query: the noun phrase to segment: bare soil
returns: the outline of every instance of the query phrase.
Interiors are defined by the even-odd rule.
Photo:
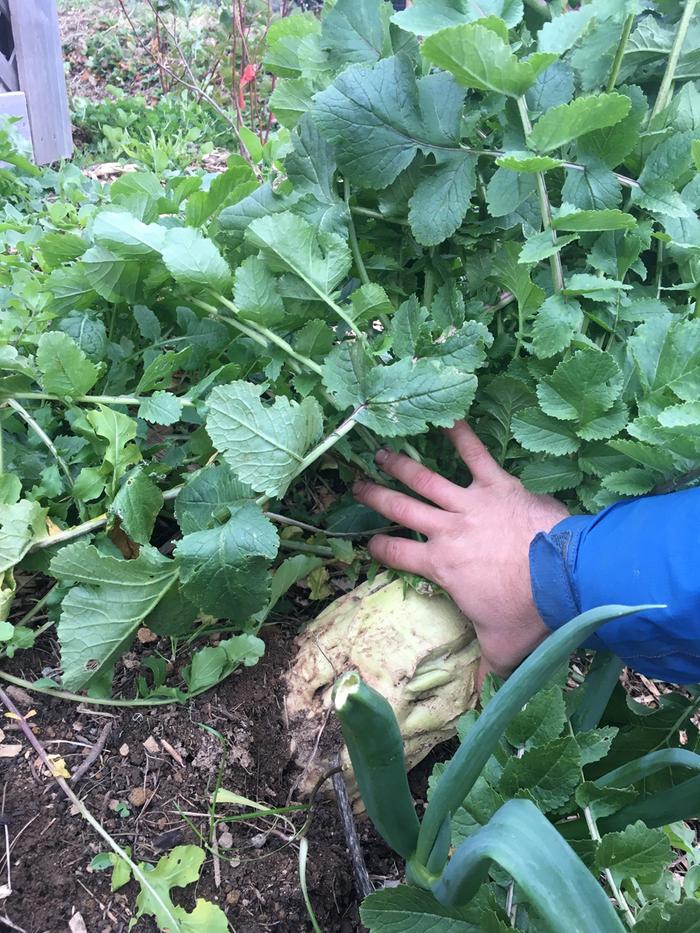
[[[209,831],[207,809],[224,755],[221,786],[272,808],[293,802],[296,770],[290,763],[280,678],[288,664],[293,646],[293,631],[277,626],[266,635],[268,651],[258,666],[236,673],[216,689],[184,706],[120,709],[83,706],[34,693],[30,697],[15,689],[14,700],[23,712],[36,709],[30,721],[48,752],[61,755],[72,773],[86,757],[107,722],[114,723],[104,751],[75,789],[91,811],[136,860],[153,862],[174,845],[199,842],[196,831],[206,837]],[[107,847],[71,807],[55,781],[39,765],[37,757],[12,721],[4,718],[5,741],[23,745],[15,759],[0,759],[2,816],[11,849],[11,896],[0,904],[0,930],[3,912],[14,927],[32,933],[64,933],[79,912],[89,933],[122,933],[132,919],[138,888],[135,882],[112,894],[109,872],[90,869],[92,858]],[[218,886],[213,855],[208,852],[199,884],[174,900],[191,910],[196,895],[220,904],[235,933],[311,930],[299,886],[297,843],[288,841],[292,831],[280,818],[217,825],[218,840],[228,830],[230,848],[220,850]],[[350,862],[334,799],[323,799],[317,804],[309,832],[308,885],[322,930],[345,933],[362,930]],[[376,884],[399,879],[399,867],[365,818],[358,818],[358,830],[370,875]],[[44,642],[44,650],[25,653],[12,672],[31,675],[55,662],[51,642]],[[226,750],[201,724],[213,727],[225,738]],[[417,776],[416,792],[424,791],[426,770]],[[291,814],[296,827],[303,825],[307,812]],[[144,918],[135,929],[154,930],[156,925]],[[232,814],[240,809],[221,807]],[[0,884],[6,880],[3,866]]]

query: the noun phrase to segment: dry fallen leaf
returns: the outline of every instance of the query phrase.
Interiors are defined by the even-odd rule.
[[[137,639],[142,644],[150,644],[158,640],[158,636],[147,627],[143,626],[137,630]]]
[[[0,744],[0,758],[13,758],[19,755],[22,750],[22,745],[18,744]]]
[[[48,755],[52,775],[55,777],[60,777],[66,779],[70,778],[70,772],[67,767],[64,759],[58,755]]]

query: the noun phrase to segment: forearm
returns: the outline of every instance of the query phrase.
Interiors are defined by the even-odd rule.
[[[664,604],[666,608],[646,611],[604,625],[589,646],[604,647],[620,656],[627,664],[650,676],[679,683],[700,682],[700,488],[683,492],[622,502],[594,516],[571,516],[558,524],[547,534],[537,534],[530,547],[531,584],[535,603],[547,627],[555,629],[580,612],[603,604]]]

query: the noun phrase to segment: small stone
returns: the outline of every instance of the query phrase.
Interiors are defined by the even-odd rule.
[[[151,735],[142,743],[145,749],[148,753],[152,755],[156,755],[160,753],[161,749],[160,745],[158,741],[155,737]]]
[[[239,901],[241,896],[239,891],[232,891],[227,894],[226,899],[226,903],[231,906],[236,906]]]
[[[140,786],[132,788],[128,795],[128,801],[135,807],[141,807],[145,804],[149,797],[148,793],[144,787]]]
[[[260,849],[266,844],[268,837],[266,833],[259,833],[252,837],[250,843],[253,848]]]
[[[233,839],[232,835],[229,831],[225,831],[219,836],[218,840],[218,844],[221,849],[230,849],[233,845]]]
[[[123,757],[127,757],[129,753],[129,746],[126,742],[120,746],[119,750],[119,754]]]

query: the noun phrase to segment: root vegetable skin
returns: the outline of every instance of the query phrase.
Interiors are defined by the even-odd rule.
[[[457,719],[476,704],[475,681],[480,653],[472,626],[447,596],[420,594],[385,573],[349,592],[327,607],[297,639],[297,653],[286,678],[286,710],[290,725],[292,757],[303,770],[300,791],[309,794],[319,776],[330,767],[333,755],[318,738],[332,703],[332,686],[340,674],[353,670],[389,701],[397,718],[405,744],[406,765],[410,770],[438,744],[455,735]],[[351,772],[347,753],[344,747],[341,754],[351,798],[358,794]]]

